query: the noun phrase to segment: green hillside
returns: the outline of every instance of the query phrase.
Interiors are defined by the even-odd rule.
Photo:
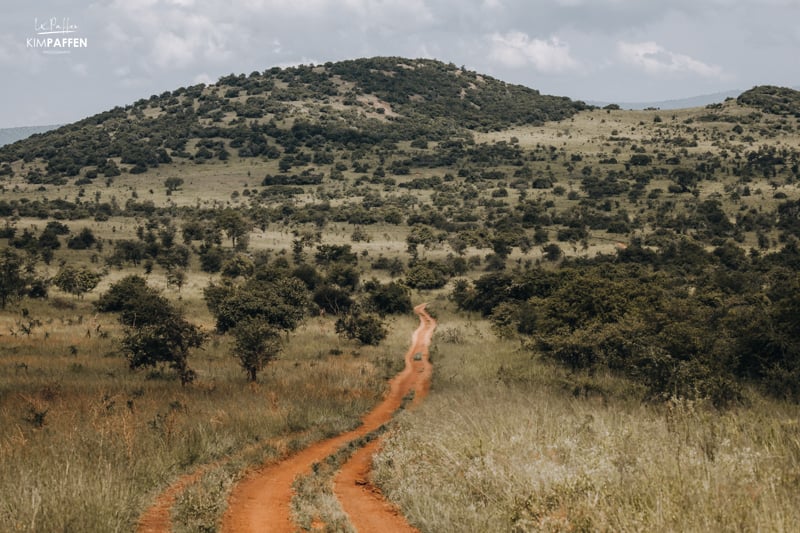
[[[59,129],[48,134],[0,149],[0,162],[40,159],[46,161],[46,182],[76,175],[88,165],[102,168],[108,158],[118,158],[137,172],[171,162],[173,158],[189,159],[227,156],[219,141],[205,141],[223,138],[241,157],[275,156],[275,146],[292,147],[314,136],[349,146],[369,145],[422,138],[441,139],[466,128],[485,131],[566,118],[587,106],[564,98],[545,96],[534,90],[510,84],[435,61],[394,58],[375,58],[347,61],[315,67],[305,66],[226,76],[212,86],[197,85],[149,97],[124,108],[116,108]],[[206,150],[188,152],[186,146],[200,138]]]
[[[800,118],[800,91],[788,88],[771,86],[759,86],[745,92],[738,97],[739,102],[759,109],[766,113],[781,115],[792,116],[795,118]]]

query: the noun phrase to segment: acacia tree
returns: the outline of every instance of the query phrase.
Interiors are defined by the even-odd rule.
[[[121,343],[131,369],[166,364],[176,372],[184,386],[194,380],[195,372],[188,366],[188,355],[191,349],[200,347],[206,341],[206,335],[202,330],[185,319],[182,312],[174,306],[154,289],[147,286],[145,280],[137,276],[128,276],[113,285],[99,300],[97,306],[100,311],[121,311],[119,321],[125,326],[125,333]]]
[[[233,330],[235,341],[236,356],[246,373],[250,382],[255,382],[257,378],[257,373],[279,354],[281,349],[281,343],[279,331],[262,318],[249,318],[240,322]]]
[[[310,304],[309,292],[304,283],[295,277],[282,274],[278,271],[260,271],[255,277],[240,285],[228,284],[219,285],[211,284],[203,291],[209,309],[216,318],[217,331],[224,333],[231,330],[236,340],[236,354],[251,381],[255,380],[258,372],[266,366],[280,350],[280,331],[290,332],[296,328],[305,315]]]
[[[224,231],[231,240],[232,246],[237,249],[241,247],[241,243],[245,242],[247,234],[250,230],[252,226],[240,213],[235,210],[230,208],[226,208],[217,214],[216,223],[217,227]]]
[[[94,272],[84,267],[78,269],[68,265],[62,268],[53,279],[53,283],[60,289],[64,291],[77,296],[82,299],[84,295],[94,289],[99,283],[103,276],[100,273]]]

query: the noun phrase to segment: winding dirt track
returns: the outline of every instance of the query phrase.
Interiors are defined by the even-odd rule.
[[[412,337],[412,344],[405,356],[405,369],[390,381],[390,389],[385,399],[362,419],[362,425],[357,429],[317,443],[280,462],[255,471],[236,486],[229,499],[227,510],[223,518],[222,531],[232,533],[255,532],[293,533],[296,529],[291,520],[290,504],[293,495],[292,484],[295,478],[308,472],[312,464],[323,460],[345,444],[376,429],[389,420],[411,390],[415,391],[414,403],[418,403],[428,392],[432,370],[428,357],[428,348],[436,323],[425,310],[426,304],[421,304],[414,309],[420,318],[420,324]],[[373,531],[362,514],[377,512],[375,506],[382,503],[383,511],[379,516],[387,520],[398,517],[402,522],[379,522],[381,532],[398,531],[415,531],[373,491],[350,491],[349,489],[361,483],[369,466],[369,460],[376,447],[376,442],[372,447],[368,446],[355,454],[337,477],[337,493],[345,511],[359,532]],[[424,354],[420,361],[413,360],[416,353]]]
[[[160,494],[152,506],[146,510],[140,519],[137,526],[137,533],[169,533],[172,529],[171,514],[171,509],[180,494],[190,485],[199,479],[208,470],[214,465],[207,467],[203,467],[181,477]]]
[[[159,495],[150,507],[141,515],[136,529],[136,533],[169,533],[173,530],[171,515],[172,508],[183,491],[200,479],[208,472],[244,454],[269,445],[278,450],[283,450],[287,449],[290,439],[303,435],[303,431],[273,438],[260,443],[251,445],[243,449],[238,453],[212,463],[205,464],[188,473],[181,476],[163,491]]]

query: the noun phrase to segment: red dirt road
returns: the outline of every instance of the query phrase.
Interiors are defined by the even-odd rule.
[[[137,526],[137,533],[169,533],[172,529],[171,514],[171,509],[181,492],[200,478],[210,467],[203,467],[189,474],[182,476],[159,495],[154,503],[141,517]]]
[[[308,472],[312,464],[323,460],[348,442],[371,432],[390,420],[404,398],[411,390],[415,391],[415,404],[427,394],[432,368],[427,358],[428,348],[436,323],[425,311],[425,304],[421,304],[414,309],[420,318],[420,324],[412,337],[412,344],[405,356],[405,369],[390,381],[390,389],[384,400],[374,409],[364,416],[362,425],[357,429],[317,443],[280,462],[255,471],[236,486],[229,499],[228,508],[223,518],[222,531],[231,533],[262,532],[291,533],[297,530],[291,520],[290,504],[293,495],[292,484],[295,478]],[[359,531],[360,510],[350,508],[349,503],[340,498],[342,505]],[[384,523],[381,531],[415,531],[406,524],[404,529],[394,529],[392,525]],[[424,355],[421,360],[415,361],[414,357],[418,352]],[[350,465],[361,452],[357,452],[346,465]],[[371,454],[367,454],[367,470]]]
[[[416,528],[411,527],[395,507],[384,499],[378,488],[372,485],[369,480],[372,458],[379,448],[381,439],[376,439],[355,452],[334,478],[334,492],[350,522],[359,533],[371,533],[418,532]],[[428,349],[436,323],[422,310],[420,314],[423,330],[417,330],[418,334],[406,358],[406,364],[409,365],[409,354],[417,377],[414,387],[415,392],[413,406],[421,402],[428,393],[432,371]],[[413,361],[413,355],[419,353],[423,355],[421,361]]]

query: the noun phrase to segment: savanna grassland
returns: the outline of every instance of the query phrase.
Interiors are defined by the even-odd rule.
[[[169,90],[0,149],[0,531],[129,531],[160,492],[180,476],[204,468],[171,509],[176,531],[217,530],[229,492],[247,468],[354,427],[385,391],[386,379],[398,372],[414,323],[412,304],[429,301],[440,322],[431,353],[436,370],[430,397],[421,408],[402,414],[375,463],[375,481],[422,531],[723,530],[789,531],[800,519],[800,439],[797,402],[800,398],[800,199],[800,99],[796,91],[761,86],[720,104],[676,111],[599,109],[434,61],[375,58],[226,76],[217,83]]]
[[[403,413],[374,461],[375,479],[389,499],[397,503],[411,523],[423,531],[792,531],[798,522],[798,498],[800,435],[797,404],[769,400],[748,392],[746,404],[719,411],[707,401],[674,396],[663,402],[642,404],[642,387],[602,371],[582,375],[554,366],[516,344],[497,338],[484,321],[438,306],[441,326],[431,355],[436,369],[431,397],[418,410]]]

